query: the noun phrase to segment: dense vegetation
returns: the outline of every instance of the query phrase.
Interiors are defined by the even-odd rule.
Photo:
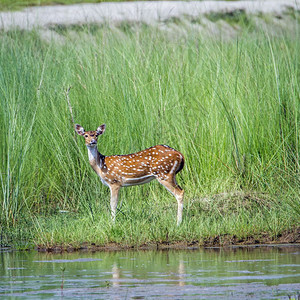
[[[128,244],[140,244],[151,242],[194,240],[200,241],[208,237],[232,235],[242,238],[267,233],[274,237],[299,225],[299,134],[300,82],[299,39],[287,32],[273,36],[263,31],[243,31],[238,37],[225,40],[213,36],[205,37],[193,31],[173,35],[142,24],[123,24],[118,28],[88,26],[68,28],[56,28],[56,38],[46,42],[38,30],[2,32],[0,38],[0,102],[0,184],[1,245],[12,244],[27,247],[33,245],[79,245],[84,242],[102,244],[113,242]],[[99,151],[106,155],[131,153],[156,144],[168,144],[185,154],[186,164],[178,179],[186,191],[183,224],[176,228],[176,200],[156,182],[145,185],[121,190],[121,205],[115,225],[110,220],[108,188],[104,186],[90,168],[83,140],[75,136],[65,92],[72,85],[69,95],[76,121],[88,130],[94,130],[104,122],[108,128],[99,143]]]

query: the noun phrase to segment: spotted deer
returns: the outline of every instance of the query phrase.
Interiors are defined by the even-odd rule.
[[[93,169],[100,178],[102,182],[110,188],[111,196],[110,202],[111,208],[112,219],[115,220],[120,188],[124,187],[144,184],[156,179],[170,192],[174,195],[178,203],[177,220],[177,226],[182,222],[182,217],[184,190],[177,184],[175,176],[184,167],[184,157],[181,153],[170,147],[165,145],[157,145],[135,153],[124,155],[119,155],[103,156],[98,150],[97,145],[98,137],[104,133],[106,127],[105,124],[98,127],[96,131],[85,131],[83,127],[76,123],[75,128],[77,133],[85,138],[85,144],[88,150],[89,163]]]

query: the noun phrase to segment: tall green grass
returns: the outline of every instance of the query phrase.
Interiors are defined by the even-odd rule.
[[[267,231],[275,235],[298,224],[299,216],[299,81],[299,41],[287,32],[276,36],[263,32],[245,32],[238,37],[227,41],[204,37],[193,32],[174,38],[154,27],[140,25],[134,28],[130,24],[117,29],[84,27],[76,32],[63,29],[60,40],[44,41],[39,32],[12,31],[1,33],[0,112],[0,214],[2,229],[8,242],[12,239],[22,239],[44,245],[79,243],[86,241],[102,243],[112,242],[140,243],[154,241],[194,239],[223,234],[246,236]],[[99,151],[106,155],[131,153],[156,144],[167,144],[181,151],[187,160],[178,180],[185,190],[184,224],[178,230],[175,225],[176,200],[156,183],[121,190],[121,206],[115,226],[111,223],[109,213],[109,192],[90,168],[83,140],[75,136],[65,92],[69,86],[75,121],[88,130],[94,130],[104,122],[108,128],[99,141]]]

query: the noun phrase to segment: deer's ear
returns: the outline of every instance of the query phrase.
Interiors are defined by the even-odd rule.
[[[78,134],[83,136],[85,133],[85,131],[83,127],[78,124],[75,124],[75,130],[77,133]]]
[[[96,133],[97,131],[97,135],[102,135],[104,133],[106,126],[107,125],[103,124],[102,125],[98,127]]]

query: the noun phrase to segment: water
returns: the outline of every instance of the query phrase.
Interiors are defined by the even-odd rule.
[[[223,249],[212,249],[177,251],[131,251],[84,253],[58,254],[31,252],[0,252],[0,297],[11,299],[36,299],[60,297],[64,299],[84,298],[97,299],[214,299],[226,298],[233,299],[300,299],[300,247],[292,246],[285,247],[262,247]]]

